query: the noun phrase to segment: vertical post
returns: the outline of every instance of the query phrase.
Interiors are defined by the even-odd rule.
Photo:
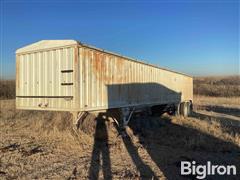
[[[127,118],[129,114],[130,113],[129,108],[121,108],[122,120],[122,127],[124,131],[127,125]]]
[[[20,91],[20,73],[21,73],[19,69],[20,67],[20,58],[18,54],[16,54],[16,80],[15,84],[16,82],[16,87],[15,91],[16,97],[19,95]],[[20,105],[20,101],[19,98],[16,98],[16,106],[18,107]]]
[[[73,97],[74,103],[74,108],[78,109],[79,107],[80,109],[80,90],[79,85],[80,77],[79,79],[80,73],[79,74],[80,69],[79,64],[80,66],[79,57],[79,48],[77,44],[74,48],[74,55],[73,72],[74,87],[73,91],[74,99]]]
[[[75,111],[71,112],[72,116],[72,120],[74,127],[77,127],[78,121],[78,116],[79,112]]]
[[[121,108],[122,120],[122,127],[124,131],[125,129],[128,124],[135,109],[136,108],[131,109],[128,107],[124,108]]]

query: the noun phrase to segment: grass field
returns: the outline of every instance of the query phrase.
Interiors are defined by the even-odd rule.
[[[15,99],[11,99],[0,100],[0,135],[1,139],[0,144],[0,179],[98,179],[171,179],[187,179],[180,176],[180,161],[185,160],[190,161],[194,160],[200,164],[204,164],[208,161],[218,164],[234,164],[240,169],[240,96],[224,97],[194,95],[194,111],[191,117],[186,118],[164,115],[161,117],[154,117],[143,115],[135,115],[131,121],[127,130],[128,136],[124,138],[119,134],[119,130],[111,119],[106,119],[105,115],[97,115],[91,114],[77,133],[72,128],[70,116],[68,113],[58,112],[22,111],[15,109]],[[232,179],[238,179],[237,175],[236,177],[228,177]],[[226,177],[213,177],[223,179]]]
[[[240,76],[224,76],[222,77],[219,76],[215,77],[194,77],[193,82],[193,91],[195,95],[201,96],[222,97],[239,97],[240,95]],[[15,80],[0,80],[0,88],[1,86],[0,93],[0,99],[8,99],[15,98]]]
[[[123,138],[119,136],[118,131],[111,120],[95,121],[94,114],[90,119],[94,120],[92,124],[87,126],[94,131],[79,131],[77,135],[71,128],[69,114],[57,112],[19,111],[14,108],[15,100],[1,100],[0,125],[1,130],[0,135],[2,139],[0,146],[1,156],[0,177],[9,179],[16,178],[28,179],[39,178],[51,178],[56,179],[61,178],[94,179],[98,177],[109,179],[137,179],[141,177],[148,179],[154,178],[172,179],[176,178],[181,179],[179,175],[179,165],[181,160],[194,160],[200,163],[204,163],[209,160],[215,163],[224,163],[233,164],[240,168],[240,163],[239,159],[240,153],[240,116],[239,111],[235,114],[230,111],[228,113],[218,112],[202,109],[203,102],[201,97],[199,101],[201,104],[196,104],[195,108],[200,109],[195,111],[192,117],[188,118],[177,117],[165,115],[162,117],[156,117],[142,116],[133,118],[127,130],[129,138]]]
[[[15,80],[1,80],[0,78],[0,99],[11,99],[15,98]]]
[[[215,76],[211,77],[198,77],[194,78],[194,83],[193,81],[194,87],[194,94],[197,95],[213,96],[218,97],[233,97],[240,96],[240,76],[222,76],[213,77]]]

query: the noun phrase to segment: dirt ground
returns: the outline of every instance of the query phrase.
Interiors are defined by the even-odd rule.
[[[142,114],[134,115],[127,129],[128,137],[119,136],[119,130],[114,122],[108,118],[106,114],[102,113],[96,116],[90,114],[84,121],[78,132],[74,131],[71,125],[70,114],[66,113],[56,112],[21,111],[15,109],[15,100],[1,100],[0,119],[0,179],[193,179],[195,176],[180,176],[180,162],[183,160],[191,161],[195,160],[199,164],[205,164],[208,160],[215,164],[231,164],[236,165],[238,176],[219,177],[213,176],[208,176],[207,179],[239,179],[240,163],[240,98],[234,98],[230,101],[229,98],[209,98],[201,96],[194,98],[194,112],[191,117],[187,118],[164,115],[161,117],[153,117]]]

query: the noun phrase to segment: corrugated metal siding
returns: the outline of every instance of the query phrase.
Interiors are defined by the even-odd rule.
[[[132,61],[122,57],[116,56],[86,47],[79,47],[80,72],[80,95],[79,99],[80,103],[80,109],[85,110],[110,108],[134,105],[168,103],[172,103],[180,101],[192,100],[192,78],[176,73]]]
[[[36,108],[59,109],[74,108],[74,104],[73,100],[66,99],[62,98],[55,98],[58,97],[66,97],[73,96],[74,89],[74,85],[61,85],[61,83],[74,83],[73,72],[67,73],[62,73],[61,70],[73,70],[74,50],[73,46],[68,48],[63,48],[55,50],[51,50],[38,52],[23,54],[17,54],[17,88],[16,92],[17,100],[17,107],[24,108],[29,108],[27,107]],[[48,104],[47,107],[37,107],[41,102],[43,105]],[[43,98],[37,98],[39,97],[45,97]]]
[[[25,109],[52,110],[80,111],[95,110],[128,106],[148,104],[155,104],[174,103],[187,100],[192,100],[192,78],[182,74],[162,69],[126,58],[84,46],[77,46],[76,44],[71,47],[57,48],[24,53],[17,53],[16,58],[16,104],[17,108]],[[74,72],[62,73],[61,70],[72,70]],[[73,83],[73,85],[61,85],[61,83]],[[73,97],[73,99],[63,98],[64,97]],[[42,103],[42,107],[37,106]],[[43,106],[48,103],[47,107]]]

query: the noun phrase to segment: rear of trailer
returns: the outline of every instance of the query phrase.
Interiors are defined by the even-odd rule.
[[[49,110],[77,112],[99,111],[117,108],[124,109],[129,109],[142,106],[151,107],[163,105],[173,105],[179,108],[179,104],[186,102],[191,103],[193,98],[193,84],[192,77],[184,74],[152,65],[127,57],[84,44],[74,40],[43,40],[16,50],[16,109]]]

